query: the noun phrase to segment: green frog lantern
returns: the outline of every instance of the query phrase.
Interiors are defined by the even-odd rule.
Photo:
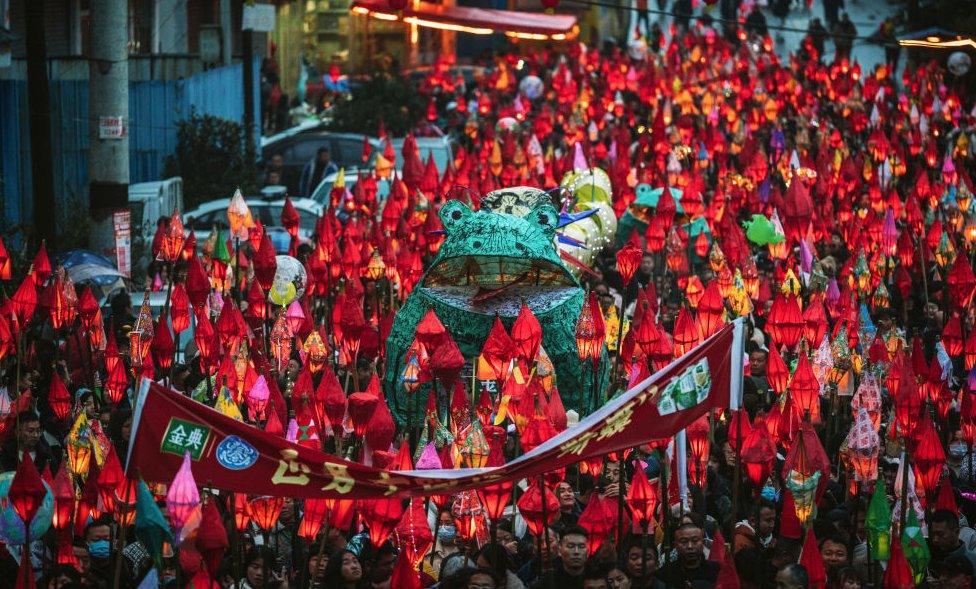
[[[463,354],[469,376],[497,315],[509,333],[524,301],[542,326],[542,347],[555,369],[555,385],[567,410],[573,409],[585,416],[601,404],[608,376],[608,364],[605,348],[598,363],[579,361],[575,337],[576,325],[585,297],[576,275],[577,266],[564,264],[557,242],[566,247],[580,248],[579,240],[557,234],[557,230],[581,219],[596,224],[589,218],[598,207],[591,202],[574,204],[571,212],[559,213],[547,192],[525,186],[498,190],[483,196],[480,211],[454,199],[444,204],[438,213],[446,234],[439,252],[396,315],[386,346],[387,366],[383,384],[395,420],[402,425],[423,424],[430,382],[410,392],[404,385],[404,369],[417,326],[428,310],[432,308]]]

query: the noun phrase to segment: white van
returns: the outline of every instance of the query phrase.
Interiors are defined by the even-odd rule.
[[[157,222],[161,217],[169,217],[175,210],[181,214],[183,210],[183,202],[182,179],[177,176],[159,181],[130,184],[128,200],[131,215],[132,257],[133,278],[138,277],[150,263],[152,239],[155,233]]]

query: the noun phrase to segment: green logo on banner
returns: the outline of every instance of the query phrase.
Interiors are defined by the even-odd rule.
[[[193,460],[199,460],[211,434],[211,429],[204,425],[175,418],[171,418],[164,435],[161,447],[161,451],[182,456],[188,451]]]

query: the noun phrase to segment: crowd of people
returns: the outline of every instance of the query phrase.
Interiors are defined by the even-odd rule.
[[[267,237],[253,225],[197,243],[175,217],[160,227],[153,253],[167,271],[165,308],[133,308],[127,293],[102,310],[85,285],[73,285],[40,248],[28,265],[0,247],[0,467],[0,528],[2,577],[15,586],[66,589],[78,587],[413,588],[742,588],[973,587],[976,580],[976,485],[973,480],[976,373],[974,154],[974,92],[935,61],[864,71],[841,50],[830,64],[822,60],[822,33],[813,31],[784,64],[762,37],[714,27],[707,19],[692,21],[665,44],[643,41],[599,51],[573,43],[554,48],[517,47],[500,55],[486,76],[468,84],[439,66],[417,90],[435,107],[428,115],[457,142],[455,162],[440,173],[408,152],[387,199],[379,200],[365,175],[352,191],[337,189],[312,241],[290,251],[306,268],[308,282],[294,326],[266,299]],[[610,176],[615,216],[633,221],[584,268],[573,266],[608,322],[605,345],[613,362],[608,399],[702,340],[700,302],[718,292],[721,321],[745,318],[747,359],[740,411],[715,411],[698,425],[698,443],[690,444],[686,490],[679,487],[673,441],[656,440],[606,456],[592,456],[539,481],[521,480],[501,518],[489,522],[474,491],[411,500],[429,515],[429,538],[418,562],[409,561],[400,530],[375,547],[357,507],[340,517],[336,506],[317,530],[301,528],[308,506],[285,496],[272,517],[257,517],[256,498],[205,487],[195,521],[156,549],[143,524],[155,514],[174,521],[166,502],[168,481],[137,482],[157,504],[125,500],[138,479],[138,464],[121,477],[132,429],[132,401],[140,377],[150,378],[268,432],[339,454],[332,441],[357,434],[307,408],[322,377],[307,372],[311,346],[324,344],[345,394],[377,386],[385,368],[384,341],[398,307],[438,250],[437,208],[453,197],[470,201],[499,187],[524,185],[553,189],[581,156]],[[430,441],[443,469],[462,465],[451,453],[456,430],[447,406],[435,410]],[[390,465],[400,448],[417,468],[424,447],[399,423],[397,442],[372,454],[373,465]],[[641,524],[626,499],[639,480],[661,487],[653,521]],[[516,505],[537,486],[552,509],[536,532]],[[260,375],[272,391],[268,409],[255,411],[246,392]],[[616,255],[626,243],[645,252],[632,277],[621,271]],[[518,456],[522,422],[506,421],[503,461]],[[52,500],[24,507],[19,499],[39,479]],[[552,407],[559,393],[558,373],[553,390],[527,389]],[[639,200],[640,187],[664,188],[655,205]],[[574,424],[563,415],[549,418],[549,436]],[[179,342],[192,314],[196,333]],[[489,396],[487,422],[500,400]]]

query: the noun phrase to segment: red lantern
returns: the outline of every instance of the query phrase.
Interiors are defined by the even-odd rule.
[[[741,459],[746,468],[747,474],[752,482],[757,493],[759,493],[771,473],[776,455],[776,447],[771,438],[764,429],[756,427],[747,437],[741,451]]]
[[[806,324],[796,298],[780,294],[774,301],[767,320],[767,325],[770,336],[775,343],[785,345],[791,349],[795,348],[801,337]]]
[[[52,375],[48,398],[48,404],[51,408],[56,418],[61,421],[66,420],[70,414],[72,399],[66,387],[57,370],[54,370]]]
[[[251,282],[247,296],[247,309],[245,313],[251,324],[260,326],[268,317],[268,307],[265,293],[257,280]]]
[[[519,314],[512,326],[511,336],[515,346],[515,350],[518,358],[527,364],[531,364],[535,362],[542,339],[542,328],[538,321],[527,304],[523,301]]]
[[[958,313],[952,313],[951,317],[947,321],[941,334],[941,338],[946,350],[947,354],[952,357],[956,357],[963,353],[963,344],[961,322]]]
[[[200,526],[197,533],[196,546],[203,557],[208,569],[212,571],[217,570],[224,554],[229,546],[228,532],[224,526],[223,519],[214,498],[209,498],[205,501],[202,509]]]
[[[116,491],[125,480],[125,476],[123,472],[119,461],[113,448],[110,447],[107,457],[97,478],[98,495],[106,512],[113,512],[115,508]]]
[[[616,254],[617,269],[621,276],[625,287],[628,286],[636,271],[643,257],[643,250],[632,240],[625,244]]]
[[[189,311],[189,300],[186,291],[181,283],[177,283],[172,288],[170,304],[170,313],[171,323],[174,333],[179,334],[188,328],[190,324]]]
[[[489,518],[494,522],[499,520],[502,516],[505,508],[510,501],[513,490],[513,483],[510,481],[502,481],[502,482],[481,487],[477,490],[478,496]]]
[[[315,539],[323,523],[330,501],[329,499],[315,498],[311,498],[304,501],[302,519],[297,532],[300,537],[304,538],[310,542]]]
[[[11,299],[12,309],[17,318],[17,323],[22,330],[29,323],[32,318],[38,302],[35,281],[32,273],[25,278]]]
[[[579,517],[577,523],[587,531],[589,539],[588,548],[591,557],[599,549],[608,533],[613,529],[614,523],[611,512],[607,504],[609,500],[602,497],[598,493],[593,493]]]
[[[689,468],[692,484],[698,487],[703,487],[706,481],[709,452],[709,428],[707,416],[703,416],[686,428],[686,437],[690,451],[690,457],[691,463]]]
[[[598,314],[600,310],[596,302],[595,292],[591,292],[587,301],[582,305],[581,312],[576,325],[576,341],[578,356],[582,363],[588,359],[593,361],[595,367],[599,361],[602,351],[602,346],[606,335],[598,332],[597,325],[594,314],[594,306]]]
[[[165,317],[160,317],[156,326],[151,346],[156,362],[162,370],[168,370],[172,363],[174,354],[176,350],[174,342],[168,326],[165,321]]]
[[[789,386],[791,398],[802,413],[810,419],[812,423],[819,423],[820,419],[820,385],[813,372],[809,361],[805,353],[801,353],[795,372]]]
[[[8,491],[7,498],[17,514],[28,528],[44,499],[47,491],[29,453],[24,451]]]
[[[518,501],[517,506],[519,511],[526,523],[530,533],[536,537],[541,537],[544,528],[557,520],[559,516],[559,506],[558,501],[554,494],[542,482],[531,485]],[[540,491],[540,485],[544,490]],[[545,506],[542,505],[545,500]],[[545,511],[545,519],[543,516]]]
[[[348,397],[348,413],[353,425],[355,435],[361,437],[365,435],[370,420],[379,402],[379,398],[373,393],[367,391],[354,393]]]
[[[945,462],[945,454],[937,433],[931,420],[927,416],[922,423],[917,444],[911,454],[911,459],[927,497],[935,497]]]
[[[690,312],[687,308],[682,307],[679,311],[674,324],[674,355],[676,358],[683,355],[698,345],[701,339],[701,335],[698,324],[693,319]]]
[[[766,367],[766,379],[771,389],[779,395],[783,394],[786,390],[790,375],[787,367],[783,359],[776,346],[770,346]]]
[[[637,468],[632,478],[626,500],[634,515],[635,519],[645,527],[654,520],[659,500],[659,485],[651,485],[643,469]]]
[[[373,546],[381,546],[387,539],[404,514],[403,499],[396,496],[384,499],[377,499],[363,500],[359,502],[359,509],[364,521],[368,528],[370,541]]]
[[[251,520],[251,514],[250,507],[246,495],[242,493],[234,493],[232,496],[232,507],[234,519],[235,530],[239,532],[246,531]]]
[[[251,500],[249,504],[249,510],[251,517],[257,526],[262,530],[266,532],[272,528],[278,520],[283,506],[284,498],[280,496],[261,496]]]
[[[741,409],[731,411],[728,428],[728,443],[731,448],[740,450],[745,440],[748,437],[754,426],[750,424],[748,413]]]
[[[128,387],[128,376],[122,361],[117,361],[110,370],[108,379],[105,385],[106,391],[112,403],[117,405],[122,399]]]
[[[52,516],[52,527],[58,530],[65,530],[69,528],[71,524],[72,515],[75,508],[75,491],[65,464],[62,464],[54,480],[53,490],[54,500],[54,510]]]
[[[169,262],[174,262],[182,255],[184,238],[184,227],[176,210],[174,210],[171,216],[168,227],[163,237],[160,252],[163,259]]]
[[[700,327],[702,337],[707,337],[715,333],[720,329],[724,322],[723,318],[725,309],[722,295],[717,280],[712,280],[706,287],[697,307],[698,313],[698,323]]]
[[[0,280],[10,280],[12,275],[12,262],[3,242],[2,238],[0,238]]]
[[[425,503],[421,498],[413,498],[396,528],[396,543],[412,567],[416,568],[433,546],[434,539],[427,521]]]
[[[93,328],[96,315],[99,310],[99,306],[89,286],[86,285],[78,299],[77,310],[81,319],[82,326],[87,330],[91,330]]]
[[[215,332],[213,326],[205,312],[196,311],[196,324],[194,334],[194,341],[197,346],[201,361],[201,368],[203,368],[207,375],[211,374],[217,366],[218,354],[218,349]]]

